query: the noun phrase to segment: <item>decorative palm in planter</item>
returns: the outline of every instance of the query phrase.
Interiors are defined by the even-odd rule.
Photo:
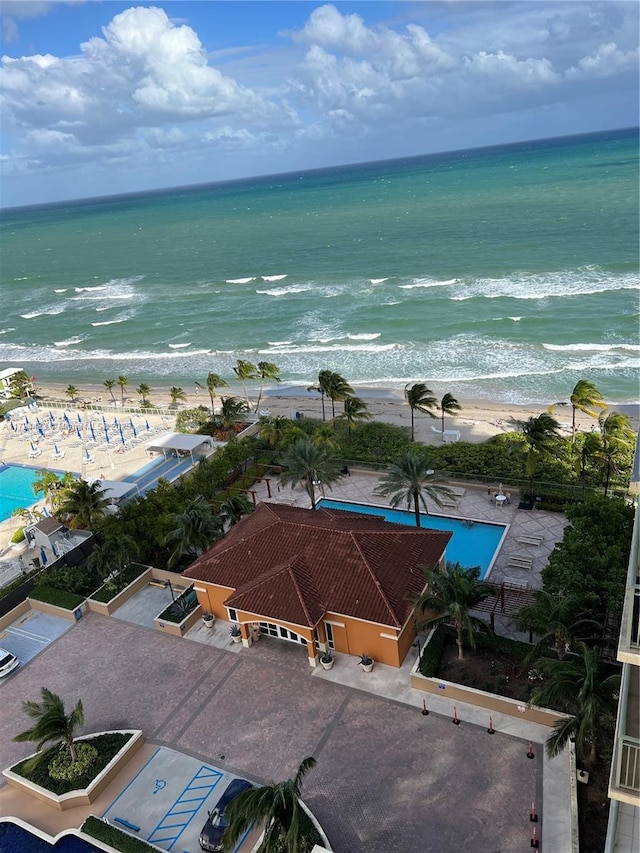
[[[203,622],[206,627],[211,628],[213,627],[215,620],[215,615],[208,612],[204,612],[202,616]]]
[[[320,663],[323,669],[327,670],[331,669],[334,663],[334,658],[329,651],[325,651],[320,658]]]
[[[242,637],[240,626],[236,624],[233,624],[230,629],[230,635],[233,643],[241,643]]]
[[[366,654],[362,654],[360,657],[359,664],[361,667],[363,672],[369,672],[373,669],[374,661],[371,657]]]

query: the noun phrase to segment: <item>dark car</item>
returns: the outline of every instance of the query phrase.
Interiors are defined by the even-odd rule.
[[[224,816],[224,811],[228,803],[241,793],[254,787],[251,783],[243,779],[237,778],[230,782],[213,810],[208,812],[208,818],[200,833],[199,842],[202,849],[214,853],[222,850],[222,836],[229,823]]]

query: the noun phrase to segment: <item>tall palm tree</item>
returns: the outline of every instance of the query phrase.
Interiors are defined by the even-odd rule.
[[[437,475],[434,462],[427,457],[421,456],[412,452],[406,452],[396,462],[388,466],[386,474],[380,481],[373,493],[390,498],[390,506],[395,508],[405,501],[407,508],[413,507],[415,515],[416,526],[420,527],[420,506],[421,504],[428,515],[427,497],[431,498],[438,506],[442,506],[441,497],[453,497],[453,493],[448,487],[441,484],[441,478]]]
[[[269,379],[277,382],[281,382],[281,379],[279,378],[280,368],[273,363],[261,361],[257,365],[257,375],[260,379],[259,393],[255,407],[255,411],[258,411],[263,391],[263,388],[265,379]]]
[[[429,415],[430,417],[435,418],[435,414],[430,410],[437,407],[437,400],[432,391],[427,387],[425,383],[416,383],[411,386],[406,386],[404,391],[406,400],[411,410],[411,440],[414,441],[414,415],[415,411],[419,411]]]
[[[125,391],[129,383],[128,377],[124,376],[125,375],[121,375],[117,377],[116,383],[121,391],[121,401],[123,405],[124,403],[125,396]]]
[[[423,568],[427,588],[416,601],[415,609],[428,616],[422,623],[426,625],[443,622],[452,624],[456,631],[456,640],[458,648],[458,660],[464,660],[464,636],[466,632],[470,646],[475,648],[474,630],[481,628],[486,629],[486,624],[479,619],[470,615],[469,611],[493,593],[493,586],[480,580],[481,567],[465,568],[459,562],[446,564],[444,572],[427,568]]]
[[[46,469],[43,469],[37,472],[37,476],[32,485],[35,497],[42,494],[46,503],[48,501],[50,506],[53,511],[57,509],[64,493],[64,490],[73,486],[75,482],[74,475],[68,472],[60,476]]]
[[[222,534],[222,523],[221,519],[213,515],[209,504],[191,503],[182,513],[173,515],[171,519],[174,527],[165,537],[165,545],[174,542],[175,546],[168,562],[170,568],[180,561],[183,556],[187,555],[190,559],[194,559],[209,548]]]
[[[560,753],[570,739],[575,739],[577,755],[588,765],[593,765],[597,759],[598,737],[602,722],[610,715],[615,715],[620,678],[619,674],[610,675],[600,659],[600,651],[595,647],[590,648],[584,642],[577,642],[574,654],[562,660],[541,657],[536,663],[544,678],[542,684],[534,689],[530,698],[531,704],[555,708],[571,715],[554,723],[554,732],[546,741],[547,754],[551,757]]]
[[[115,398],[113,390],[116,385],[116,381],[113,379],[108,379],[103,382],[104,388],[110,393],[111,399],[115,401]]]
[[[596,621],[590,618],[587,598],[576,593],[552,594],[544,590],[539,590],[534,593],[534,602],[521,608],[513,614],[513,620],[518,630],[528,630],[541,637],[532,650],[531,656],[537,656],[541,651],[553,647],[559,659],[564,658],[571,644],[581,637],[592,636],[602,632],[602,626]]]
[[[238,359],[233,370],[236,376],[242,385],[246,403],[249,409],[249,400],[246,385],[247,381],[258,379],[257,366],[246,360]]]
[[[306,389],[309,391],[315,391],[321,394],[322,414],[323,423],[326,419],[325,406],[325,398],[328,394],[331,380],[332,372],[328,370],[320,370],[318,376],[318,384],[310,386]]]
[[[584,436],[575,465],[576,472],[579,476],[580,480],[584,483],[587,471],[587,464],[591,461],[597,460],[602,458],[602,440],[600,434],[596,433],[589,433]]]
[[[71,401],[74,401],[77,396],[80,392],[78,388],[71,384],[65,389],[65,395],[68,396]]]
[[[235,423],[246,421],[247,403],[236,397],[221,397],[221,411],[219,415],[223,429],[228,430],[232,429]]]
[[[549,453],[553,440],[560,437],[558,421],[548,413],[544,412],[539,415],[530,417],[527,421],[519,423],[524,441],[523,459],[526,473],[529,479],[529,492],[533,499],[533,483],[538,460]]]
[[[250,826],[264,824],[265,830],[263,839],[256,853],[269,853],[269,851],[283,850],[287,853],[296,853],[300,850],[301,822],[303,818],[303,810],[300,804],[302,781],[307,772],[316,765],[316,760],[312,757],[307,757],[300,764],[294,778],[280,783],[271,783],[259,788],[248,789],[240,794],[230,802],[225,811],[229,824],[223,835],[223,850],[228,851],[234,850],[238,841]]]
[[[307,437],[296,441],[284,456],[282,463],[285,470],[279,477],[280,484],[286,486],[302,485],[311,499],[311,508],[314,509],[316,504],[316,487],[320,485],[324,490],[325,486],[331,489],[332,484],[338,481],[343,475],[337,462],[327,452],[313,444]]]
[[[140,398],[140,403],[142,407],[146,407],[150,405],[149,401],[148,396],[151,390],[150,386],[146,383],[141,383],[135,390],[141,399]]]
[[[259,434],[261,439],[266,442],[269,448],[275,448],[282,440],[285,430],[290,423],[289,419],[283,416],[275,416],[273,417],[264,417],[259,420]]]
[[[37,754],[48,744],[59,745],[68,751],[72,762],[77,760],[77,755],[74,737],[76,729],[84,724],[83,702],[79,701],[70,713],[66,713],[62,699],[47,688],[41,687],[42,702],[27,700],[22,703],[23,711],[35,722],[32,727],[20,733],[12,739],[16,742],[35,742],[37,746]],[[43,756],[38,754],[29,763],[28,769],[32,769]]]
[[[334,453],[338,451],[340,447],[340,443],[332,424],[325,422],[316,429],[312,438],[313,443],[318,447],[330,453]]]
[[[440,402],[441,418],[441,433],[444,434],[445,422],[445,415],[454,415],[462,409],[462,407],[454,396],[449,393],[445,393]]]
[[[635,435],[629,417],[617,412],[611,412],[607,415],[604,411],[599,417],[600,433],[602,445],[602,455],[605,473],[605,497],[608,493],[611,475],[617,472],[620,458],[626,456],[634,445]]]
[[[211,412],[213,416],[215,414],[214,403],[217,388],[228,387],[228,383],[217,374],[213,372],[209,372],[206,381],[206,387],[210,397],[211,403]],[[195,382],[197,387],[202,387],[199,382]]]
[[[335,372],[329,372],[329,374],[325,379],[327,396],[331,399],[332,407],[332,417],[335,418],[335,401],[344,402],[347,397],[354,395],[354,390],[340,374]]]
[[[183,388],[174,386],[169,389],[169,391],[171,402],[171,407],[177,407],[179,402],[184,402],[187,400],[187,396],[183,389]]]
[[[571,405],[572,409],[572,442],[575,441],[576,429],[576,412],[580,411],[593,418],[597,418],[600,411],[606,409],[607,405],[601,393],[598,389],[595,384],[585,379],[580,379],[575,385],[568,402],[560,402],[552,404],[549,408],[549,413],[552,414],[555,407],[562,406]]]
[[[105,517],[108,501],[104,496],[100,480],[89,483],[82,479],[74,480],[72,485],[63,490],[58,510],[60,514],[68,518],[69,527],[76,529],[86,529],[90,530]]]
[[[340,418],[346,421],[348,429],[348,437],[350,441],[352,430],[359,423],[366,420],[370,420],[372,416],[368,409],[367,404],[360,398],[356,396],[347,396],[343,404],[343,412]]]

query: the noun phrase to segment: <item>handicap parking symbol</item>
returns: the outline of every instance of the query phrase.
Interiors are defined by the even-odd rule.
[[[159,779],[155,780],[155,788],[153,792],[154,795],[166,787],[167,782],[163,779]]]

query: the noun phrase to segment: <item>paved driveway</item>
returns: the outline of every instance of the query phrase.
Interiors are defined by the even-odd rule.
[[[449,717],[422,716],[419,709],[311,676],[303,650],[281,646],[274,639],[258,656],[247,650],[237,654],[172,637],[130,623],[91,614],[14,676],[0,706],[0,766],[4,767],[29,753],[29,745],[12,743],[10,739],[27,724],[19,703],[25,698],[37,698],[42,684],[63,696],[69,706],[82,697],[88,730],[139,726],[153,742],[184,751],[227,772],[260,781],[290,777],[304,757],[313,754],[319,763],[305,778],[304,797],[322,823],[336,851],[343,853],[439,853],[515,851],[529,849],[531,800],[541,801],[541,749],[537,747],[535,760],[526,759],[527,744],[503,734],[488,736],[485,729],[465,723],[456,728]]]
[[[6,628],[0,632],[0,646],[16,656],[22,667],[31,660],[64,633],[73,627],[74,623],[65,619],[35,610],[30,610]],[[0,686],[9,684],[17,670],[0,681]]]

